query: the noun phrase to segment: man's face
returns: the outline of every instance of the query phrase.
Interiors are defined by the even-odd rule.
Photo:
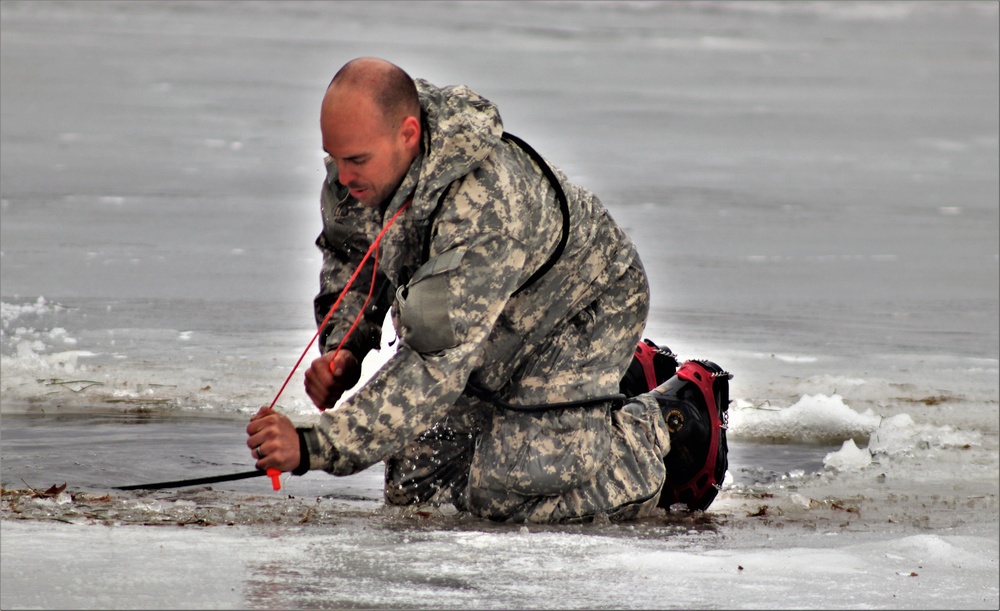
[[[392,195],[415,157],[413,146],[412,121],[404,121],[403,125],[388,124],[368,96],[357,92],[331,90],[324,99],[321,115],[321,127],[324,150],[333,158],[339,173],[339,182],[350,189],[350,193],[365,206],[376,206]]]

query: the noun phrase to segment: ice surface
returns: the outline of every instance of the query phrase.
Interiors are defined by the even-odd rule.
[[[221,3],[4,3],[0,4],[0,179],[0,557],[1,608],[282,608],[321,607],[604,608],[998,608],[1000,368],[1000,222],[997,6],[995,2],[783,3],[779,2]],[[467,84],[500,105],[505,125],[599,197],[637,244],[650,278],[653,303],[646,335],[686,358],[709,358],[733,373],[729,419],[730,473],[708,513],[666,513],[634,523],[542,527],[483,523],[446,506],[396,510],[382,506],[380,465],[351,478],[287,477],[279,493],[257,479],[204,488],[125,493],[112,486],[242,471],[252,467],[243,431],[248,415],[271,400],[313,333],[311,303],[319,267],[317,187],[323,170],[316,116],[323,89],[339,64],[359,55],[380,55],[437,84]],[[295,420],[316,417],[297,375],[278,403]],[[387,326],[381,351],[364,365],[368,377],[392,351],[393,332]]]
[[[989,608],[996,599],[997,547],[989,532],[960,529],[947,533],[889,537],[854,537],[847,543],[828,533],[802,536],[797,542],[763,543],[749,547],[712,545],[712,536],[634,524],[595,533],[526,527],[479,529],[469,525],[444,527],[419,518],[396,518],[384,524],[350,518],[319,528],[284,526],[261,530],[238,527],[117,528],[2,522],[4,542],[18,551],[18,566],[4,567],[5,599],[26,607],[95,608],[398,608],[667,608],[677,605],[706,608]],[[64,560],[56,564],[45,561],[54,547]],[[111,572],[114,579],[93,578]],[[969,582],[982,584],[970,590]]]

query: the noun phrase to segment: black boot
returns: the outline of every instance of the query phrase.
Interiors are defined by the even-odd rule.
[[[648,392],[665,382],[675,375],[678,365],[675,354],[665,347],[661,348],[649,339],[643,339],[638,344],[634,352],[633,358],[620,383],[620,392],[629,398]]]
[[[733,376],[711,361],[686,361],[672,378],[649,393],[656,398],[662,411],[670,435],[670,451],[664,459],[667,475],[658,505],[666,509],[677,503],[685,503],[690,511],[706,509],[715,498],[724,478],[728,466],[726,432],[729,398],[728,380]]]

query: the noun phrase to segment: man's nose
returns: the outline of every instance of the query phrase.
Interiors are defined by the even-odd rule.
[[[337,164],[338,174],[338,182],[344,186],[348,186],[357,176],[353,173],[348,170],[343,164]]]

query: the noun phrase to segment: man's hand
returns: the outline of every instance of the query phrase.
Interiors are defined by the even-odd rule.
[[[251,454],[257,461],[255,466],[259,469],[273,468],[283,472],[290,472],[297,468],[300,463],[299,441],[297,432],[291,421],[285,416],[267,407],[262,407],[251,419],[247,427],[248,440],[247,445],[251,450]]]
[[[359,362],[350,351],[342,349],[338,351],[331,351],[313,361],[310,367],[305,373],[305,390],[316,406],[322,411],[326,409],[333,408],[345,391],[353,387],[359,381],[361,370]]]

